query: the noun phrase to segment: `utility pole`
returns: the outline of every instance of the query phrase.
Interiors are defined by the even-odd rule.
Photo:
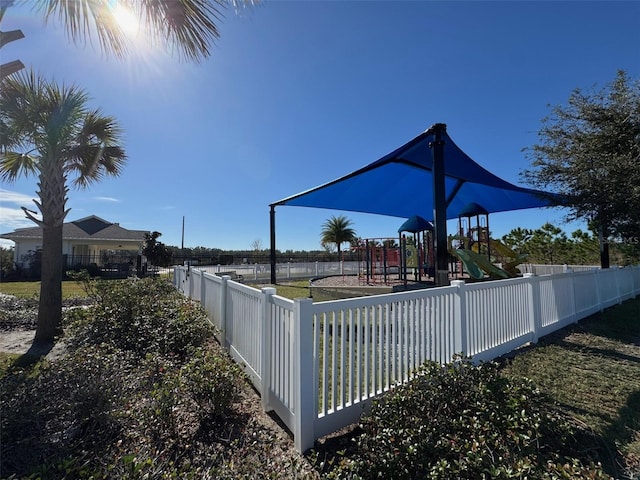
[[[184,249],[184,239],[185,221],[185,217],[183,214],[182,221],[182,236],[181,247],[181,251],[185,250]]]

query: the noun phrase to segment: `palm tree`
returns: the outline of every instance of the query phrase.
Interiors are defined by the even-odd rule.
[[[102,52],[124,59],[128,49],[129,34],[121,19],[129,17],[134,18],[147,38],[183,59],[197,62],[210,56],[210,47],[219,37],[218,23],[222,17],[222,10],[230,4],[235,8],[247,4],[251,4],[254,0],[78,0],[30,0],[35,10],[42,15],[46,24],[52,17],[58,17],[63,24],[71,41],[77,43],[91,41],[96,35]],[[25,67],[20,60],[2,64],[1,79]],[[3,44],[25,37],[19,29],[11,32],[2,32],[1,48]],[[8,7],[14,6],[15,0],[0,0],[0,23]]]
[[[352,222],[344,216],[333,216],[323,224],[321,234],[321,244],[336,244],[339,261],[341,258],[341,244],[347,242],[352,242],[356,237],[355,229],[351,228]]]
[[[59,18],[63,24],[71,41],[77,43],[91,40],[96,35],[101,49],[105,53],[122,57],[126,55],[128,35],[121,21],[123,11],[128,12],[140,23],[143,33],[151,40],[160,44],[183,59],[195,61],[199,61],[210,56],[210,47],[219,37],[218,23],[222,17],[222,10],[230,4],[235,7],[241,4],[253,2],[217,0],[65,0],[39,0],[33,3],[33,9],[43,16],[45,23],[53,17]],[[11,0],[3,0],[0,4],[2,13],[16,2]]]
[[[69,179],[73,176],[72,185],[82,188],[100,180],[106,175],[118,176],[127,158],[121,144],[121,130],[114,119],[87,107],[88,95],[77,87],[60,86],[30,72],[5,78],[0,84],[0,179],[10,182],[22,176],[38,175],[38,200],[34,202],[41,214],[41,220],[33,215],[37,213],[22,207],[27,216],[43,229],[40,301],[35,343],[48,343],[61,333],[62,229],[67,212],[66,205]]]

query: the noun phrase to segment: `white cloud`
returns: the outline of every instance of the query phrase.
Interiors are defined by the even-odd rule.
[[[11,190],[0,189],[0,204],[8,203],[20,206],[33,206],[33,201],[35,197],[31,195],[27,195],[17,192],[9,191]]]
[[[31,227],[36,226],[33,222],[26,217],[24,211],[18,208],[9,208],[0,206],[0,230],[4,233],[8,233],[8,231],[20,228]]]
[[[94,200],[101,201],[117,203],[121,202],[121,200],[116,198],[110,197],[99,196],[97,197],[93,197]]]
[[[5,233],[20,228],[32,227],[36,225],[31,220],[27,219],[24,212],[20,207],[25,207],[31,209],[35,208],[33,201],[34,197],[10,190],[0,189],[0,232]]]

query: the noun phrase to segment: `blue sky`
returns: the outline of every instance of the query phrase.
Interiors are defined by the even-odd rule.
[[[467,2],[267,1],[236,13],[229,7],[220,23],[221,37],[214,47],[212,57],[198,64],[183,63],[141,41],[127,61],[105,58],[96,47],[70,44],[57,21],[46,24],[27,7],[12,7],[6,13],[1,30],[21,29],[27,37],[2,48],[2,62],[19,59],[51,80],[83,87],[92,98],[90,105],[116,118],[123,129],[128,161],[122,175],[81,190],[70,190],[68,222],[94,214],[128,228],[160,231],[165,244],[180,246],[184,216],[184,245],[229,249],[250,249],[256,240],[269,247],[269,204],[347,174],[387,154],[436,123],[446,123],[448,132],[456,144],[485,168],[520,186],[519,173],[530,165],[522,149],[535,143],[542,118],[550,112],[550,105],[565,104],[572,89],[603,88],[621,68],[635,78],[640,78],[640,2],[471,1]],[[350,217],[360,238],[394,237],[405,219],[299,207],[276,208],[277,246],[280,250],[319,249],[320,227],[332,214]],[[32,178],[0,184],[0,232],[32,226],[19,207],[31,207],[37,181]],[[534,209],[490,215],[490,227],[496,238],[516,227],[537,228],[549,221],[570,232],[582,224],[563,224],[564,211],[555,209]]]

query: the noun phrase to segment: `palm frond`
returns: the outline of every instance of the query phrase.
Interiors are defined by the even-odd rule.
[[[231,3],[237,10],[239,5],[254,4],[253,0],[77,0],[40,0],[36,5],[36,9],[44,13],[45,22],[56,17],[65,27],[69,38],[75,43],[90,42],[96,37],[103,52],[121,58],[125,56],[128,50],[128,41],[127,34],[119,24],[116,13],[116,7],[119,3],[125,6],[137,16],[141,25],[145,25],[144,32],[150,40],[172,53],[176,53],[180,58],[193,61],[200,61],[211,56],[210,48],[219,37],[219,30],[217,26],[223,16],[221,11]]]
[[[45,23],[49,21],[52,17],[56,17],[65,27],[69,38],[76,44],[88,41],[91,45],[94,34],[96,35],[102,51],[108,54],[113,54],[117,57],[123,58],[127,52],[126,35],[120,26],[114,14],[113,2],[109,0],[49,0],[37,2],[36,9],[44,13]]]
[[[29,176],[38,172],[38,163],[36,158],[28,155],[10,151],[0,154],[0,179],[5,182],[12,183],[22,176]]]
[[[228,4],[223,0],[139,0],[139,12],[142,22],[151,26],[150,33],[152,39],[162,42],[167,42],[167,46],[178,53],[180,57],[188,60],[199,61],[210,56],[210,47],[220,35],[216,24],[222,19],[221,11]]]
[[[84,115],[82,128],[78,134],[76,144],[69,149],[66,171],[74,170],[78,175],[74,181],[75,186],[84,187],[103,179],[105,175],[118,176],[121,172],[126,161],[126,154],[123,147],[119,145],[122,133],[115,120],[111,117],[102,115],[98,109]]]

